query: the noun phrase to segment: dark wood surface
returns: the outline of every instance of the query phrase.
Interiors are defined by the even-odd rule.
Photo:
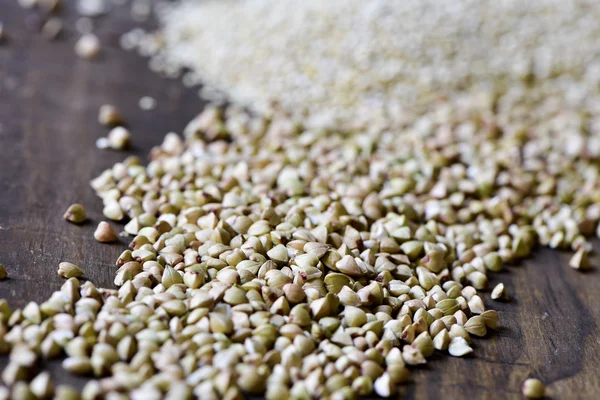
[[[186,89],[177,81],[160,78],[147,69],[146,60],[118,48],[119,35],[135,25],[124,8],[117,9],[108,16],[95,20],[96,31],[103,44],[103,55],[95,62],[80,60],[74,55],[73,46],[78,35],[74,28],[75,15],[69,7],[61,13],[65,20],[66,30],[56,42],[45,41],[35,30],[35,12],[20,9],[13,0],[1,0],[0,21],[4,23],[7,37],[0,45],[0,263],[6,265],[10,278],[0,283],[0,297],[8,299],[13,307],[22,307],[30,300],[43,301],[64,282],[55,272],[59,261],[70,261],[82,266],[88,278],[100,286],[111,287],[115,269],[114,261],[127,244],[102,245],[93,239],[94,226],[102,219],[100,200],[96,198],[88,182],[103,170],[132,153],[144,158],[168,131],[181,132],[186,122],[200,110],[202,105],[194,89]],[[509,303],[496,303],[485,294],[486,305],[499,311],[501,327],[486,338],[475,341],[475,355],[467,359],[458,359],[443,355],[435,355],[425,368],[415,369],[410,383],[401,388],[402,399],[507,399],[520,398],[520,383],[529,376],[540,377],[547,385],[548,397],[555,399],[600,399],[600,277],[597,268],[584,275],[567,267],[568,254],[542,249],[524,265],[493,276],[490,283],[505,282],[512,299]],[[134,147],[129,153],[102,151],[95,148],[95,140],[108,132],[96,122],[98,106],[110,102],[121,109],[132,131]],[[61,218],[65,209],[75,201],[87,206],[90,222],[82,226],[71,225]],[[156,111],[141,111],[138,106],[138,99],[146,94],[158,100]],[[82,381],[71,378],[54,363],[49,366],[56,380],[81,385]]]

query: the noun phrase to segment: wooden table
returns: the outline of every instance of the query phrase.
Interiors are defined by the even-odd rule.
[[[62,12],[66,29],[57,41],[47,42],[33,29],[35,12],[19,8],[14,1],[1,1],[0,19],[4,24],[7,37],[0,45],[0,262],[9,270],[9,279],[0,282],[0,296],[9,300],[13,307],[22,307],[29,301],[43,301],[64,282],[55,272],[59,261],[70,261],[82,266],[88,278],[100,286],[112,288],[115,269],[114,262],[127,243],[104,245],[93,240],[94,226],[102,219],[100,202],[87,183],[106,168],[126,157],[128,153],[98,150],[93,143],[108,131],[97,123],[97,110],[103,103],[112,103],[122,110],[132,132],[134,147],[131,152],[145,159],[149,151],[169,131],[181,132],[185,124],[203,107],[194,89],[185,89],[180,82],[159,78],[147,68],[146,60],[119,49],[118,36],[135,25],[124,7],[95,21],[95,30],[103,44],[103,57],[93,62],[77,59],[72,48],[78,35],[74,28],[76,16],[70,6]],[[487,338],[474,341],[475,355],[466,360],[436,354],[425,367],[414,370],[410,383],[401,388],[402,397],[410,399],[520,399],[520,384],[529,376],[539,377],[547,384],[549,396],[556,399],[600,399],[600,279],[597,269],[585,275],[567,267],[568,254],[542,249],[522,266],[491,276],[491,284],[505,282],[512,299],[509,303],[496,303],[485,294],[485,303],[499,311],[501,328]],[[62,220],[63,211],[74,201],[86,205],[91,222],[81,227]],[[68,376],[55,361],[48,366],[56,380],[80,385],[85,381]],[[159,103],[154,111],[140,111],[137,100],[146,95],[154,97]]]

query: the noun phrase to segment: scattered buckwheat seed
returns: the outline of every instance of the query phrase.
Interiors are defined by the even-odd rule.
[[[85,209],[83,205],[75,203],[70,206],[69,207],[63,216],[64,219],[68,221],[73,223],[78,224],[85,222],[87,218]]]
[[[500,300],[500,301],[509,299],[509,297],[506,291],[505,286],[503,283],[498,283],[494,288],[491,293],[491,298],[494,300]]]
[[[98,120],[101,125],[108,126],[113,126],[121,124],[123,122],[122,117],[118,109],[112,105],[106,104],[99,107]]]
[[[147,96],[140,98],[138,106],[141,110],[148,111],[155,109],[157,104],[156,100],[154,98]]]
[[[127,148],[129,144],[131,136],[130,132],[125,128],[121,126],[117,126],[110,131],[107,138],[110,148],[117,150],[123,150]]]
[[[588,251],[587,249],[581,248],[572,256],[569,262],[569,266],[575,269],[584,271],[590,269],[591,267],[589,260]]]
[[[544,397],[545,393],[545,389],[543,383],[538,379],[532,378],[528,378],[530,379],[525,380],[522,386],[522,392],[525,397],[532,399],[540,399]]]
[[[96,140],[95,145],[97,148],[102,150],[107,149],[111,147],[108,138],[104,137],[101,137]]]
[[[98,241],[102,243],[107,243],[114,242],[118,240],[118,236],[110,224],[104,221],[101,221],[98,226],[94,233],[94,238]]]
[[[96,35],[89,33],[81,36],[78,40],[75,45],[75,51],[77,55],[81,58],[89,60],[96,58],[100,53],[101,49],[101,45],[99,40]]]
[[[78,278],[82,276],[83,276],[83,271],[76,265],[69,262],[61,262],[59,265],[57,272],[60,276],[67,279],[72,278]]]

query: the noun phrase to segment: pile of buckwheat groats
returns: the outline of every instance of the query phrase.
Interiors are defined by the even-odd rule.
[[[378,124],[382,118],[393,121],[404,121],[403,112],[407,107],[426,106],[436,99],[475,85],[500,85],[523,79],[548,79],[559,75],[596,85],[600,77],[599,7],[594,0],[540,0],[536,1],[512,0],[485,2],[474,0],[408,0],[397,2],[382,0],[304,0],[300,2],[265,0],[185,0],[156,8],[162,27],[152,35],[138,28],[123,36],[121,43],[126,49],[135,49],[145,56],[152,56],[149,67],[175,77],[183,67],[190,70],[184,81],[189,84],[199,81],[226,94],[227,99],[263,113],[272,111],[274,104],[301,119],[305,125],[334,127]]]
[[[497,312],[486,309],[480,291],[487,289],[487,275],[528,256],[537,245],[575,251],[569,266],[581,270],[589,268],[588,254],[592,249],[586,237],[596,234],[600,217],[600,98],[593,64],[578,73],[575,59],[568,69],[546,57],[516,74],[506,52],[524,55],[532,42],[488,42],[493,35],[473,39],[471,62],[488,50],[491,58],[453,82],[436,79],[461,67],[451,58],[454,41],[415,46],[416,59],[434,63],[444,74],[427,71],[422,93],[397,97],[400,106],[381,111],[380,103],[396,99],[398,87],[367,107],[368,111],[347,122],[358,129],[337,129],[319,115],[320,128],[310,118],[314,105],[345,119],[374,93],[360,86],[349,88],[357,96],[338,114],[336,95],[316,104],[304,89],[280,93],[271,89],[285,89],[286,70],[277,74],[261,49],[286,44],[286,20],[310,31],[333,25],[332,38],[345,44],[343,32],[361,21],[344,17],[357,7],[367,7],[371,25],[388,26],[384,14],[413,16],[420,10],[416,2],[348,2],[348,12],[337,1],[296,3],[288,13],[281,3],[255,0],[226,13],[231,29],[224,33],[211,7],[223,11],[221,3],[188,2],[168,15],[188,10],[179,33],[192,43],[196,33],[185,28],[195,18],[216,18],[212,25],[196,23],[210,38],[238,39],[258,22],[249,17],[248,24],[231,24],[238,12],[277,10],[277,19],[267,12],[264,34],[216,51],[223,43],[211,44],[213,50],[176,53],[198,58],[199,72],[226,81],[233,67],[241,74],[224,89],[242,103],[257,101],[259,111],[276,95],[280,106],[268,107],[268,115],[252,114],[235,107],[208,107],[186,127],[183,140],[172,132],[151,153],[147,168],[134,156],[108,169],[90,183],[104,202],[104,216],[115,221],[128,220],[123,230],[134,238],[116,262],[115,291],[77,280],[83,270],[71,263],[60,263],[59,274],[69,280],[48,301],[11,312],[5,301],[0,304],[3,320],[0,348],[12,355],[1,379],[23,396],[50,397],[54,389],[46,372],[25,384],[39,358],[67,356],[62,365],[71,373],[96,377],[81,392],[82,399],[239,399],[245,394],[265,394],[267,399],[353,399],[373,393],[388,398],[410,377],[410,367],[421,364],[437,350],[458,357],[472,353],[471,336],[484,336],[497,325]],[[545,6],[564,12],[559,16],[548,12],[518,38],[549,28],[587,38],[583,3],[559,2],[428,2],[428,17],[397,27],[434,35],[493,31],[497,19],[525,29],[516,18],[522,11],[526,22]],[[209,69],[223,56],[235,61],[252,54],[280,84],[260,93],[251,91],[263,84],[252,65],[223,65],[223,73]],[[542,382],[528,379],[522,391],[529,397],[544,396]],[[85,209],[75,204],[64,217],[74,223],[85,220]],[[56,399],[77,399],[80,393],[61,385]],[[321,63],[328,51],[312,49],[305,62]],[[280,110],[299,105],[310,123]],[[381,61],[375,37],[366,61]],[[157,35],[142,38],[137,31],[123,41],[157,41]],[[369,68],[364,69],[361,83],[381,79]],[[494,300],[508,297],[502,284],[491,293]],[[97,231],[98,237],[116,239],[107,226]],[[491,73],[483,78],[476,70],[489,64]],[[406,76],[413,79],[418,66],[411,64]],[[473,15],[485,11],[494,18],[478,19]],[[576,48],[593,50],[594,42]],[[322,20],[304,18],[322,14]],[[324,83],[324,90],[339,90]]]

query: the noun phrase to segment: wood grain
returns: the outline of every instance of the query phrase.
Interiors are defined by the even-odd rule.
[[[101,286],[112,286],[115,260],[126,244],[104,245],[97,243],[92,236],[95,226],[101,219],[101,204],[89,186],[89,180],[128,154],[95,149],[95,140],[107,133],[96,121],[98,106],[111,102],[122,110],[133,133],[134,153],[145,159],[147,153],[169,131],[181,132],[185,123],[203,107],[194,90],[184,88],[179,82],[160,78],[147,69],[145,60],[118,48],[118,35],[134,25],[124,9],[118,9],[110,15],[95,21],[96,31],[104,46],[102,57],[93,62],[77,59],[72,49],[77,35],[73,28],[76,17],[68,6],[62,13],[67,31],[55,42],[49,43],[29,28],[32,11],[21,10],[14,1],[1,1],[0,16],[8,37],[0,46],[0,260],[8,269],[10,278],[0,283],[0,297],[7,298],[14,307],[22,307],[29,301],[43,301],[63,283],[56,273],[58,262],[70,261],[82,266],[88,278]],[[523,265],[493,276],[490,283],[505,282],[512,298],[508,303],[493,302],[486,293],[486,305],[499,310],[501,327],[487,338],[475,341],[475,355],[466,360],[436,354],[425,368],[415,369],[411,382],[401,389],[401,397],[409,399],[520,399],[520,383],[529,376],[539,377],[547,384],[549,397],[556,399],[600,399],[600,302],[597,297],[600,280],[597,269],[587,274],[578,273],[567,266],[568,254],[542,249]],[[89,224],[78,226],[62,221],[62,213],[73,202],[85,203],[90,219]],[[56,362],[49,365],[56,379],[80,386],[85,381],[68,376]],[[158,108],[151,112],[141,111],[136,103],[144,94],[157,98]]]

